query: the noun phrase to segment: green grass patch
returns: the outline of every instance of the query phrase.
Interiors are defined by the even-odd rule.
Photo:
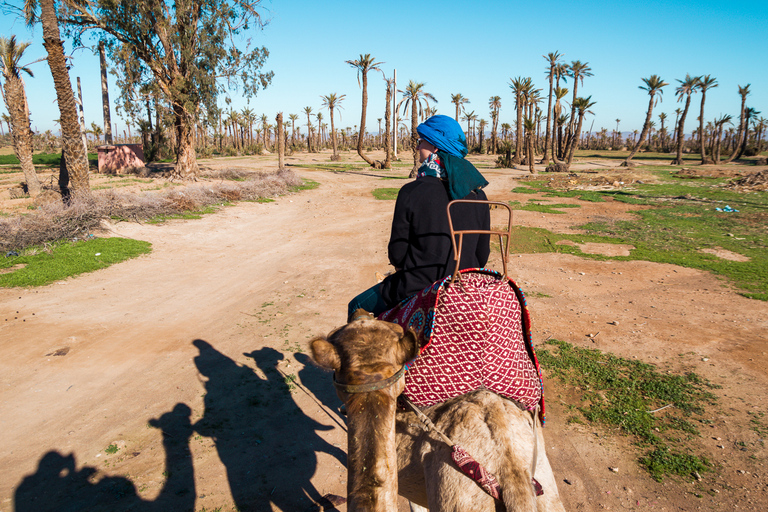
[[[303,184],[295,187],[291,187],[289,190],[292,192],[296,192],[306,190],[310,190],[315,189],[319,187],[319,182],[312,180],[307,179],[303,179]]]
[[[379,200],[394,200],[396,199],[400,189],[398,188],[380,188],[372,190],[372,193],[375,198]]]
[[[108,454],[113,454],[117,453],[119,449],[117,445],[113,444],[111,444],[103,451]]]
[[[747,297],[760,300],[768,300],[768,238],[765,226],[768,225],[768,192],[744,193],[721,187],[722,179],[692,182],[680,180],[668,171],[658,171],[662,182],[657,184],[640,184],[621,190],[596,191],[592,193],[618,201],[650,207],[635,212],[638,220],[595,222],[575,227],[586,231],[586,235],[556,235],[548,232],[529,230],[519,232],[531,239],[512,242],[524,253],[527,247],[535,248],[534,252],[560,252],[582,254],[577,247],[555,245],[557,240],[568,239],[578,243],[588,242],[629,244],[635,247],[630,256],[610,258],[617,260],[641,260],[672,264],[708,271],[727,278]],[[546,197],[575,197],[582,200],[583,191],[574,190],[570,191],[554,190],[548,187],[548,181],[536,180],[514,189],[516,193],[542,194]],[[721,258],[703,251],[713,251],[720,248],[745,257],[749,261],[735,261]],[[528,202],[522,209],[542,208],[534,202]],[[739,212],[720,212],[727,205]],[[603,255],[582,255],[598,259],[609,259]],[[554,208],[548,203],[545,207]]]
[[[543,213],[556,214],[562,214],[567,213],[560,210],[566,208],[579,208],[579,204],[564,204],[566,203],[552,204],[546,203],[539,201],[528,201],[527,203],[523,204],[517,201],[510,201],[509,204],[516,210],[530,211]]]
[[[683,476],[710,470],[710,464],[706,458],[692,454],[691,446],[700,436],[694,422],[701,419],[706,406],[716,403],[716,396],[708,390],[717,387],[693,372],[680,375],[660,372],[654,365],[622,358],[593,349],[583,349],[562,341],[550,340],[544,348],[537,351],[540,363],[552,377],[558,379],[581,395],[581,405],[577,408],[586,420],[615,429],[634,438],[636,443],[645,453],[639,460],[655,480],[661,481],[667,475]]]
[[[169,220],[187,220],[200,219],[204,215],[215,213],[219,208],[230,203],[222,203],[217,205],[209,205],[197,210],[167,215],[159,215],[147,221],[150,224],[160,224]]]
[[[89,240],[74,242],[60,242],[46,249],[39,247],[26,249],[18,256],[7,257],[0,259],[0,271],[7,269],[5,273],[0,274],[0,287],[22,287],[41,286],[76,275],[101,269],[151,251],[151,244],[147,242],[121,238],[95,238]]]
[[[59,166],[61,159],[61,153],[38,153],[33,155],[33,165],[50,166]],[[20,162],[14,153],[9,155],[0,155],[0,165],[20,165]],[[96,153],[89,153],[88,158],[90,165],[97,166],[98,164],[98,157]]]

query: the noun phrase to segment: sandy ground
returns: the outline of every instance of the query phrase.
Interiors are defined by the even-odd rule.
[[[296,169],[299,175],[320,182],[319,188],[278,198],[274,203],[241,203],[195,221],[171,221],[163,225],[121,223],[109,226],[109,234],[151,241],[153,253],[97,272],[36,289],[0,289],[0,510],[252,510],[317,511],[313,503],[328,493],[345,496],[346,431],[328,375],[310,364],[305,344],[313,335],[324,334],[345,321],[347,300],[374,282],[374,272],[387,270],[386,245],[394,202],[373,200],[371,189],[401,186],[405,181],[381,181],[393,171],[335,172]],[[765,434],[748,413],[766,413],[768,308],[765,303],[740,297],[721,279],[697,270],[644,262],[599,262],[568,255],[523,254],[510,257],[510,273],[528,295],[536,347],[550,337],[649,362],[674,372],[693,370],[721,385],[719,405],[710,410],[710,425],[704,425],[699,448],[717,467],[701,479],[654,481],[635,463],[639,453],[630,440],[594,426],[565,423],[574,400],[554,381],[545,379],[547,451],[567,510],[768,510]],[[514,223],[574,233],[573,226],[592,218],[632,216],[628,204],[587,202],[561,216],[516,211]],[[486,169],[489,198],[503,201],[524,199],[510,191],[527,172]]]

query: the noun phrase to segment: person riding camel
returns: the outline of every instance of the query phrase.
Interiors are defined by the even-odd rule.
[[[475,200],[488,200],[482,188],[488,185],[486,179],[465,157],[468,151],[465,136],[459,124],[450,116],[434,115],[416,127],[420,138],[418,145],[420,166],[416,179],[401,188],[396,201],[388,250],[389,261],[396,269],[380,283],[357,295],[348,305],[348,318],[358,309],[363,309],[377,316],[436,282],[454,273],[455,267],[449,224],[446,209],[449,202],[456,199]],[[490,230],[490,212],[487,204],[460,203],[450,209],[455,230]],[[461,269],[485,267],[490,253],[490,234],[464,234],[461,252]]]

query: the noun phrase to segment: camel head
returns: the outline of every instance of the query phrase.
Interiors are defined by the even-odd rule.
[[[315,338],[310,343],[313,359],[321,367],[334,370],[334,380],[339,397],[346,404],[348,417],[348,478],[347,487],[349,511],[388,512],[397,509],[397,459],[395,433],[396,400],[405,388],[404,364],[418,356],[418,342],[412,330],[405,331],[397,324],[376,320],[359,309],[348,324],[332,332],[326,337]]]
[[[321,367],[334,370],[336,382],[354,386],[370,384],[393,377],[406,363],[418,356],[418,343],[414,332],[409,329],[406,333],[399,325],[377,320],[359,310],[360,314],[353,315],[353,321],[333,331],[326,337],[319,337],[312,340],[310,346],[314,361]],[[390,395],[396,397],[404,390],[404,379],[399,379],[391,387]],[[346,402],[349,394],[340,390],[340,397]]]

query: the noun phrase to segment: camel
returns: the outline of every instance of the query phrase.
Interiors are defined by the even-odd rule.
[[[397,399],[404,389],[404,364],[418,356],[418,342],[412,330],[405,331],[399,325],[360,315],[325,337],[314,338],[310,343],[313,359],[321,367],[334,370],[334,383],[348,413],[348,511],[390,512],[397,510],[397,494],[411,501],[413,511],[425,507],[434,512],[527,511],[563,512],[554,476],[545,454],[543,437],[538,418],[506,399],[486,390],[478,390],[423,410],[435,425],[456,444],[461,446],[498,479],[502,492],[498,501],[485,492],[477,483],[462,473],[451,458],[451,447],[433,431],[426,431],[415,413],[398,410]],[[536,453],[535,478],[543,486],[544,494],[537,497],[532,484],[532,463]]]

